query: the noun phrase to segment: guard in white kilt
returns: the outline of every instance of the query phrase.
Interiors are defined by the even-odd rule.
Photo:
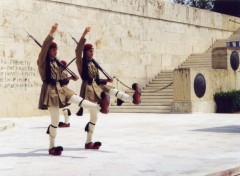
[[[37,62],[39,72],[43,83],[40,95],[39,104],[39,109],[45,110],[49,110],[50,115],[51,119],[51,123],[48,128],[47,133],[49,136],[50,145],[49,146],[49,155],[61,155],[63,150],[63,146],[55,146],[55,141],[57,133],[57,129],[59,122],[59,108],[63,108],[67,106],[72,103],[79,105],[80,107],[96,111],[94,112],[100,111],[103,113],[108,113],[109,103],[109,97],[105,96],[98,104],[93,103],[78,96],[71,90],[65,85],[71,80],[77,81],[78,77],[73,76],[66,78],[63,72],[63,66],[60,61],[56,57],[58,48],[56,43],[52,41],[54,39],[53,35],[57,29],[58,25],[57,23],[52,26],[49,34],[45,40],[41,49]]]
[[[79,74],[82,80],[80,95],[81,97],[94,103],[100,103],[104,97],[109,95],[118,98],[118,105],[121,105],[124,101],[133,103],[136,105],[140,104],[141,89],[138,83],[134,83],[132,86],[134,90],[133,97],[123,92],[119,91],[113,87],[106,85],[108,81],[109,82],[114,81],[109,79],[105,80],[99,78],[99,71],[93,61],[94,47],[90,44],[86,44],[85,45],[86,41],[85,37],[89,31],[90,33],[90,27],[87,27],[84,32],[76,48],[76,62]],[[85,149],[97,149],[101,146],[101,142],[92,142],[92,137],[96,123],[98,118],[98,114],[96,110],[90,109],[90,121],[86,124],[85,130],[87,133],[87,137],[85,145]],[[81,107],[77,115],[82,115],[82,109]]]
[[[71,115],[71,113],[70,109],[66,108],[65,108],[61,111],[63,111],[64,118],[64,122],[59,122],[59,123],[58,127],[61,128],[65,128],[70,127],[69,119]],[[69,77],[67,71],[63,69],[62,72],[62,74],[66,77],[64,78],[68,78]],[[67,62],[65,60],[61,60],[61,63],[65,66],[67,66]],[[63,86],[67,86],[68,82],[65,83],[67,84]]]

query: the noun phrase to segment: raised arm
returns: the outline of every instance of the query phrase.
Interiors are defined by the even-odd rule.
[[[56,22],[52,27],[49,34],[44,41],[37,61],[38,66],[40,67],[44,65],[48,50],[50,46],[50,45],[54,38],[53,36],[57,29],[58,25]]]
[[[84,31],[81,38],[80,39],[77,46],[75,51],[76,53],[76,62],[79,74],[80,74],[81,77],[82,74],[82,55],[84,47],[86,41],[85,36],[88,35],[86,34],[90,32],[91,28],[89,27],[87,27]]]

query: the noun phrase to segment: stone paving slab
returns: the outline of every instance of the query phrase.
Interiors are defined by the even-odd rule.
[[[48,148],[48,137],[45,132],[50,121],[50,117],[14,118],[10,119],[15,123],[15,128],[4,132],[0,133],[0,176],[40,176],[44,175],[69,176],[133,176],[202,176],[217,173],[233,168],[238,168],[240,165],[240,118],[239,114],[119,114],[99,115],[99,119],[95,131],[94,140],[100,140],[103,144],[100,150],[92,151],[83,149],[86,137],[84,128],[89,119],[89,115],[87,114],[83,117],[71,117],[71,128],[58,129],[57,145],[62,145],[64,149],[63,155],[59,157],[49,156],[47,152]]]
[[[239,176],[240,174],[240,167],[236,167],[236,168],[229,169],[222,171],[212,174],[206,175],[209,176]]]
[[[0,118],[0,132],[2,132],[10,129],[14,127],[15,125],[12,121],[6,120],[1,120]]]

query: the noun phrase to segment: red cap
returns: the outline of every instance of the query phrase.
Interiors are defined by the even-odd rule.
[[[84,47],[84,51],[88,51],[89,50],[94,49],[93,46],[94,45],[89,44],[85,44]]]
[[[51,42],[49,49],[49,50],[52,49],[56,49],[57,48],[57,44],[55,42]]]

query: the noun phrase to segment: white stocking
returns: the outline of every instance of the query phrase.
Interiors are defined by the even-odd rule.
[[[90,121],[88,125],[88,131],[87,136],[86,143],[88,143],[92,142],[92,138],[94,130],[98,117],[97,111],[95,110],[91,110],[89,111],[90,113]]]
[[[63,109],[64,118],[65,120],[65,124],[68,124],[69,122],[69,120],[68,109]]]
[[[69,103],[73,103],[78,105],[84,108],[91,110],[97,110],[99,111],[101,109],[99,105],[91,102],[87,100],[85,100],[82,98],[76,95],[73,95],[68,102]]]
[[[133,101],[133,97],[123,92],[119,91],[116,89],[111,89],[109,93],[111,97],[112,96],[115,96],[125,102],[132,102]]]
[[[48,109],[50,113],[51,121],[51,125],[49,127],[49,137],[50,143],[49,147],[50,149],[54,147],[55,147],[55,140],[57,133],[57,129],[59,121],[59,107],[48,107]]]

